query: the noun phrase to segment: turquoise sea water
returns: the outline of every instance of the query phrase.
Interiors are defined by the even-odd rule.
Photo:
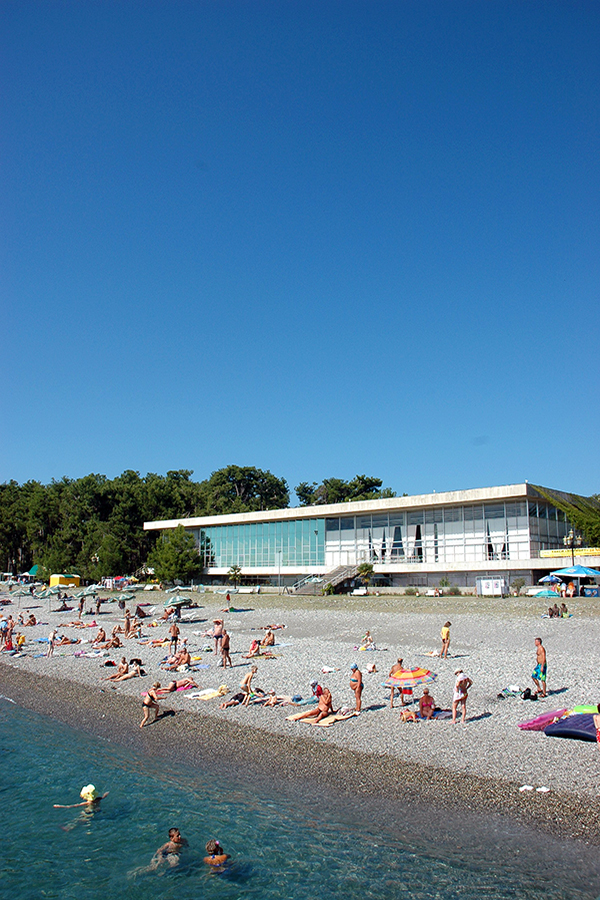
[[[165,774],[161,765],[0,699],[0,804],[3,826],[1,896],[20,898],[118,898],[124,900],[243,898],[313,900],[368,898],[414,900],[428,898],[583,900],[600,895],[596,850],[574,842],[556,841],[503,820],[468,819],[419,808],[392,808],[379,801],[340,799],[316,791],[310,783],[300,792],[281,791],[275,776],[272,784],[252,782],[242,773],[227,773],[226,760],[217,781],[209,771],[179,767]],[[190,845],[177,867],[147,871],[155,849],[166,841],[170,826],[178,826]],[[99,811],[89,816],[79,810],[53,809],[53,803],[78,803],[80,787],[90,782],[110,792]],[[202,862],[204,844],[216,836],[233,858],[226,873],[214,875]]]

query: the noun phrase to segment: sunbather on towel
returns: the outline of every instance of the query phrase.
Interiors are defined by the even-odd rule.
[[[317,710],[317,714],[314,720],[311,724],[316,725],[323,719],[334,713],[332,702],[332,697],[331,693],[327,687],[324,687],[322,695],[319,698]]]

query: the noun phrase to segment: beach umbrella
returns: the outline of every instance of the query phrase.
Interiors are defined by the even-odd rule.
[[[180,605],[185,605],[191,602],[191,598],[187,597],[178,597],[176,598],[170,598],[164,601],[164,605],[167,607],[174,607]]]
[[[576,565],[565,568],[552,572],[551,575],[560,576],[563,578],[570,577],[574,577],[578,578],[587,577],[599,579],[600,577],[600,571],[580,565]]]
[[[122,592],[118,597],[117,599],[123,601],[129,601],[135,599],[135,594],[130,592]]]
[[[389,687],[412,688],[419,684],[424,684],[432,682],[437,678],[437,674],[421,667],[416,667],[411,669],[402,669],[396,672],[386,680],[385,686]]]
[[[551,574],[539,579],[539,583],[549,583],[554,584],[561,583],[561,581],[555,574]]]
[[[559,595],[554,591],[550,589],[545,589],[537,593],[533,596],[544,598],[551,598],[556,601]]]
[[[166,593],[170,593],[179,592],[184,589],[182,585],[176,585],[176,586],[172,588],[167,590]]]
[[[84,589],[82,595],[84,596],[95,595],[98,591],[98,590],[102,589],[102,585],[98,584],[94,584],[89,586]]]

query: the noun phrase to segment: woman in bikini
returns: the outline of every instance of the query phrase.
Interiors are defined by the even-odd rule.
[[[148,691],[142,702],[144,712],[144,716],[139,728],[142,728],[145,726],[149,719],[151,709],[154,709],[154,721],[158,719],[159,707],[157,689],[160,689],[160,682],[155,682],[152,687]]]

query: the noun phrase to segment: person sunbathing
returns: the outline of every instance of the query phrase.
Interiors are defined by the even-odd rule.
[[[25,621],[22,623],[24,627],[37,625],[37,621],[35,615],[31,614],[30,614],[29,618]]]
[[[127,680],[137,677],[141,677],[146,674],[139,664],[136,664],[125,673],[119,676],[113,677],[112,680],[121,682]]]
[[[104,629],[100,628],[95,638],[93,639],[92,644],[94,645],[95,644],[102,643],[106,641],[106,634]]]
[[[249,659],[254,657],[260,654],[261,646],[260,641],[256,640],[252,640],[248,654],[243,656],[244,659]]]
[[[114,635],[110,640],[102,644],[96,645],[101,649],[107,649],[105,650],[114,649],[118,649],[122,647],[122,644],[118,635]]]
[[[139,638],[141,635],[141,623],[136,619],[138,618],[133,618],[130,623],[130,628],[127,637],[131,639],[132,638]]]
[[[163,696],[181,689],[197,688],[198,686],[196,682],[189,677],[172,681],[164,688],[157,689],[156,693],[160,696]]]
[[[129,666],[128,665],[125,657],[122,657],[121,661],[115,673],[111,675],[106,677],[105,680],[115,681],[120,679],[121,676],[127,674],[129,670]]]
[[[433,697],[429,694],[429,690],[425,687],[423,690],[423,695],[419,701],[419,711],[422,717],[428,720],[432,719],[435,708],[435,703]]]
[[[232,696],[230,700],[222,702],[219,706],[219,709],[224,709],[238,705],[242,704],[245,698],[246,694],[240,691]]]
[[[264,647],[269,646],[275,646],[275,638],[273,632],[269,629],[268,629],[263,639],[260,641],[260,645]]]
[[[191,657],[185,643],[181,650],[175,656],[170,658],[170,665],[169,661],[165,668],[170,671],[174,671],[179,669],[182,667],[187,667],[191,665]]]
[[[61,646],[73,644],[81,644],[81,639],[70,638],[65,635],[61,635],[60,638],[55,641],[55,646]]]
[[[331,693],[327,687],[323,687],[323,694],[319,697],[315,720],[310,724],[317,725],[321,720],[334,713],[332,702],[332,697]]]

